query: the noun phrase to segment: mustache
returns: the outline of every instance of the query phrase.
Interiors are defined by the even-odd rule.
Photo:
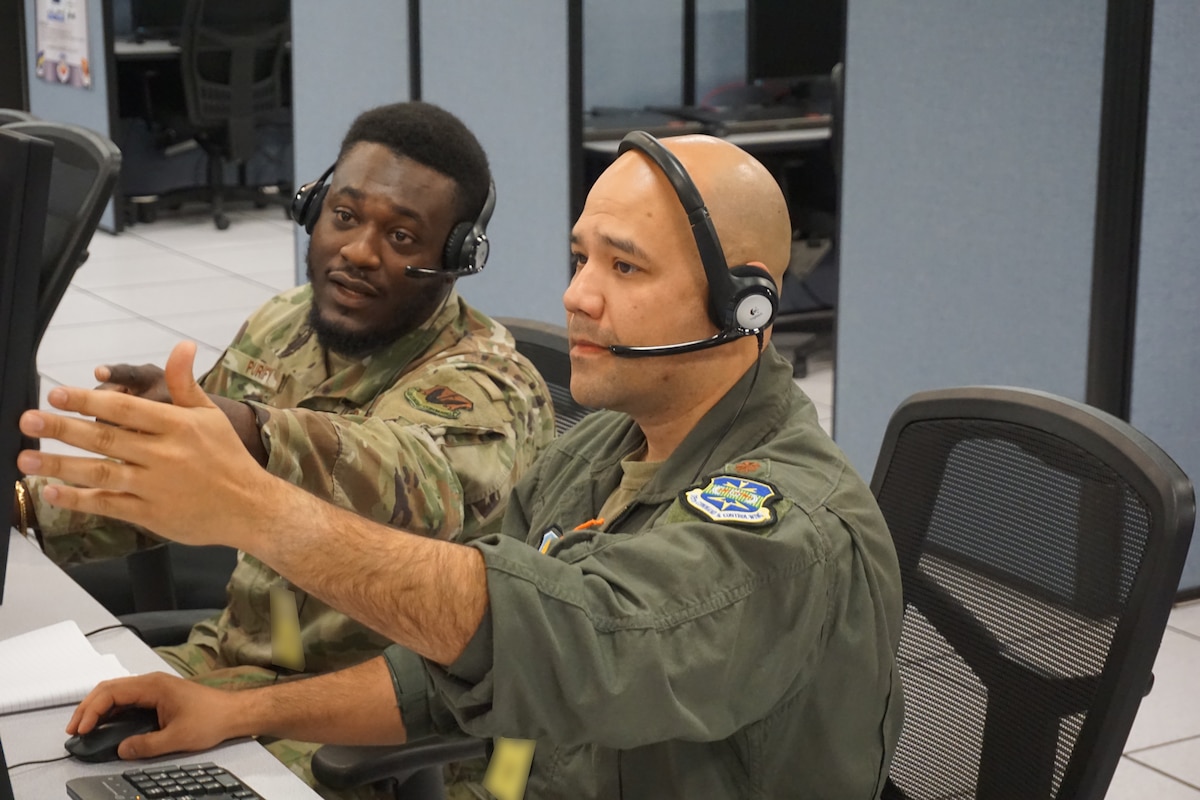
[[[571,322],[568,326],[568,341],[582,340],[605,347],[621,344],[615,337],[594,326],[586,324]]]

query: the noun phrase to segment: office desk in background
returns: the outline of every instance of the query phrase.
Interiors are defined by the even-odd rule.
[[[132,762],[117,761],[100,764],[88,764],[71,759],[20,767],[10,772],[16,800],[39,800],[50,797],[66,797],[65,781],[75,777],[115,773],[139,765],[214,762],[230,770],[268,800],[319,800],[319,796],[253,740],[238,740],[204,752]],[[43,555],[35,543],[10,529],[10,550],[4,600],[0,608],[0,639],[71,619],[86,633],[118,621]],[[0,716],[0,734],[9,766],[63,755],[64,729],[74,706],[63,706]],[[99,652],[116,654],[125,667],[135,674],[157,671],[172,673],[169,667],[128,629],[116,629],[92,635],[89,640]]]

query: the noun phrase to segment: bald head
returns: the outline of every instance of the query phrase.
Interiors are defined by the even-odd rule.
[[[762,262],[779,285],[790,258],[791,226],[786,202],[775,179],[762,164],[743,150],[722,139],[704,135],[690,135],[663,139],[659,141],[680,160],[699,192],[708,209],[722,246],[727,263],[731,266],[753,262]],[[658,167],[649,163],[648,156],[632,150],[620,159],[638,159],[657,172]]]

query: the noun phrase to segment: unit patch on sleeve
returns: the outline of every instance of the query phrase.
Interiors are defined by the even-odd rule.
[[[680,495],[681,503],[700,518],[714,522],[729,523],[752,526],[766,526],[775,523],[776,515],[773,505],[780,497],[779,492],[769,483],[733,476],[718,476],[711,479],[706,487],[687,490]]]
[[[468,398],[443,385],[439,385],[428,389],[409,388],[405,393],[405,397],[411,406],[421,411],[449,419],[458,419],[462,411],[473,411],[473,402]]]

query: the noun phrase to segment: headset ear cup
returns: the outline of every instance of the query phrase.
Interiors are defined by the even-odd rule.
[[[468,222],[459,222],[452,230],[447,239],[443,255],[443,269],[452,271],[470,269],[472,265],[472,253],[463,251],[473,230],[473,224]]]
[[[776,316],[778,308],[778,293],[776,285],[770,274],[764,268],[748,265],[739,265],[729,269],[730,278],[733,285],[733,305],[730,311],[730,324],[746,330],[761,331],[772,324]]]
[[[328,185],[322,182],[306,203],[303,212],[302,218],[300,221],[307,233],[311,235],[322,210],[325,197],[328,191]]]

